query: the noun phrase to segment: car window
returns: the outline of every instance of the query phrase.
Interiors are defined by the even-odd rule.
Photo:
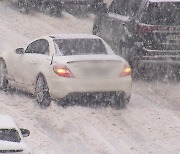
[[[7,141],[16,142],[20,142],[21,140],[21,139],[17,130],[13,129],[0,129],[0,140]]]
[[[175,25],[180,24],[180,2],[163,2],[159,3],[149,3],[148,7],[147,8],[143,13],[142,15],[141,22],[148,24],[165,25]]]
[[[41,40],[37,40],[31,43],[27,48],[25,52],[26,53],[30,53],[45,54],[49,54],[49,45],[48,41],[44,39],[39,39]]]
[[[56,49],[57,55],[61,55],[62,52],[64,54],[62,55],[82,55],[99,54],[107,54],[107,51],[103,43],[100,39],[58,39],[54,40],[55,44],[57,44],[59,50],[57,50]],[[61,52],[57,52],[60,51],[62,51]]]
[[[109,12],[112,13],[118,14],[124,16],[129,16],[131,17],[135,15],[139,9],[140,7],[140,3],[141,5],[142,0],[114,0],[111,4],[109,8]]]

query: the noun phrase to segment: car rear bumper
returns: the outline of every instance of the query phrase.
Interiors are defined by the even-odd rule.
[[[85,93],[104,92],[115,92],[117,91],[123,93],[128,97],[126,98],[130,97],[131,93],[132,85],[132,81],[131,76],[124,77],[120,77],[115,79],[101,79],[95,80],[91,79],[87,79],[81,80],[83,79],[69,78],[63,78],[56,75],[55,77],[51,78],[48,79],[48,83],[50,95],[55,99],[60,99],[67,96],[68,95],[74,93]]]
[[[76,92],[68,94],[67,96],[62,99],[61,99],[60,103],[73,102],[77,104],[77,103],[81,102],[85,103],[89,103],[93,102],[99,104],[103,103],[106,104],[110,104],[114,102],[115,100],[124,99],[124,102],[127,103],[129,102],[130,98],[130,96],[126,96],[126,94],[120,91],[121,92],[117,91],[113,91],[109,92],[89,92],[91,93],[84,92],[78,93],[80,92]]]
[[[140,56],[138,64],[140,67],[143,66],[151,66],[155,67],[156,65],[156,67],[161,66],[167,66],[171,65],[176,66],[180,66],[180,51],[178,50],[151,50],[144,48],[142,50],[143,55]]]
[[[157,66],[157,67],[160,66],[170,66],[168,65],[175,66],[180,66],[180,61],[175,61],[161,60],[140,60],[138,64],[140,67],[145,66],[154,66],[152,67]]]

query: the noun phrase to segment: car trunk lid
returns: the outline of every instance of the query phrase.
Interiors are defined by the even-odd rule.
[[[138,27],[138,31],[143,41],[143,44],[145,49],[142,53],[142,55],[146,56],[150,55],[153,56],[158,55],[158,56],[162,55],[171,56],[179,55],[180,57],[180,26],[168,26],[162,25],[164,26],[156,25],[139,24]]]
[[[117,56],[107,56],[103,55],[101,56],[97,55],[91,56],[93,55],[90,55],[86,56],[65,56],[67,57],[64,63],[69,69],[71,71],[75,78],[110,78],[119,77],[123,67],[123,59]]]

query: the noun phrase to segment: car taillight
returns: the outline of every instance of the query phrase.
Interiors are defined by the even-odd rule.
[[[128,65],[124,65],[124,66],[120,75],[122,77],[123,76],[127,76],[131,75],[131,71],[132,71],[130,66]]]
[[[66,67],[68,66],[62,65],[55,65],[53,68],[54,72],[59,76],[63,77],[72,78],[74,77],[70,70]]]
[[[157,26],[149,25],[144,25],[138,24],[137,27],[137,32],[142,33],[148,33],[153,32],[153,31],[158,29],[158,27]]]

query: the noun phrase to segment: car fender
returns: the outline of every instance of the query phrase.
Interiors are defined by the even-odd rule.
[[[38,67],[37,70],[36,74],[37,74],[34,78],[33,84],[34,82],[33,86],[34,84],[33,89],[34,89],[32,93],[35,93],[36,84],[37,78],[41,75],[43,75],[48,85],[49,85],[50,79],[52,75],[53,72],[54,74],[53,69],[53,65],[50,64],[50,61],[47,62],[49,63],[45,62],[41,63]]]

